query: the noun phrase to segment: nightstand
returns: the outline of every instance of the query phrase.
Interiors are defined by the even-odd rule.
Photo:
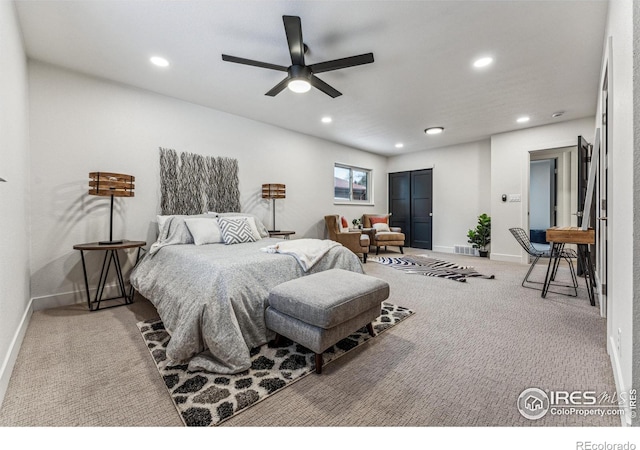
[[[87,296],[87,304],[90,311],[95,311],[121,305],[130,304],[133,302],[133,288],[132,286],[127,294],[125,287],[125,282],[119,257],[118,250],[135,249],[137,248],[136,263],[138,262],[142,248],[147,244],[143,241],[131,241],[125,240],[120,243],[114,244],[101,244],[97,242],[73,245],[73,249],[80,251],[81,255],[85,285]],[[91,300],[86,264],[84,254],[85,251],[97,251],[105,251],[101,272],[94,300]],[[109,271],[112,264],[114,265],[120,296],[102,299]],[[101,308],[100,306],[101,302],[122,299],[125,303],[119,303]]]
[[[269,237],[280,236],[287,240],[291,237],[289,236],[295,234],[295,231],[268,231],[269,233]]]

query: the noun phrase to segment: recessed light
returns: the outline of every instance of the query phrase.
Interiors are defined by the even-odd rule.
[[[477,68],[480,68],[485,67],[489,65],[493,62],[493,58],[489,57],[483,57],[474,61],[473,66]]]
[[[403,148],[404,146],[404,144],[402,143],[396,143],[395,146],[395,148]]]
[[[529,121],[531,119],[527,116],[521,116],[523,117],[519,117],[517,120],[518,123],[525,123]]]
[[[167,59],[158,56],[154,56],[150,58],[151,63],[159,67],[168,67],[169,63]]]
[[[441,127],[432,127],[424,130],[425,133],[431,135],[439,134],[443,132],[445,128]]]
[[[563,111],[560,111],[553,113],[551,117],[553,118],[557,118],[563,116],[565,112]]]
[[[324,116],[326,117],[322,117],[322,120],[321,118],[322,123],[330,123],[332,122],[332,118],[328,116]]]

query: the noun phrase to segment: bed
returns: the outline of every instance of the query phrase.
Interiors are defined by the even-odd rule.
[[[190,370],[204,370],[217,373],[237,373],[250,368],[250,350],[273,339],[273,333],[265,327],[264,312],[268,304],[268,293],[272,287],[298,277],[336,267],[363,274],[362,264],[356,255],[341,245],[331,246],[306,272],[297,256],[266,251],[285,244],[281,239],[263,238],[257,241],[226,245],[222,243],[183,243],[189,240],[182,223],[172,233],[163,232],[148,254],[135,267],[130,276],[132,286],[155,306],[171,338],[167,347],[167,357],[179,364],[188,362]],[[264,234],[267,229],[260,229],[260,235]],[[168,238],[173,233],[174,239]],[[305,240],[324,242],[331,241]]]

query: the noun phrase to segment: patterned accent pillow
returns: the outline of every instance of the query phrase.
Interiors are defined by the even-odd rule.
[[[373,226],[378,223],[383,223],[388,224],[388,216],[384,216],[382,217],[370,217],[369,219],[372,226]]]
[[[218,221],[224,243],[228,245],[242,243],[255,242],[256,240],[251,227],[246,217],[238,218],[219,218]]]

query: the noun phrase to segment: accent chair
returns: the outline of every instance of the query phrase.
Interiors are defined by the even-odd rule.
[[[362,255],[363,262],[366,263],[368,253],[370,244],[369,236],[359,231],[350,231],[341,227],[341,220],[339,215],[328,215],[324,217],[330,239],[334,241],[338,242],[356,254]]]
[[[364,214],[362,219],[363,227],[375,229],[375,234],[373,234],[373,240],[372,245],[376,245],[376,255],[378,254],[381,246],[384,246],[386,252],[388,246],[398,246],[401,254],[403,254],[403,248],[405,244],[405,236],[400,227],[389,227],[389,218],[390,214]]]

